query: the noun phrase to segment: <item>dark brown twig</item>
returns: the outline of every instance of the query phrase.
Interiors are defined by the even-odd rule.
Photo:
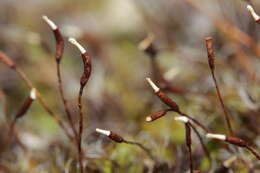
[[[208,58],[208,62],[210,69],[211,73],[214,83],[217,93],[218,98],[220,102],[222,110],[223,110],[224,116],[230,135],[233,135],[233,130],[231,124],[230,117],[224,104],[224,102],[222,98],[220,90],[215,76],[215,66],[214,62],[215,56],[214,54],[212,40],[214,40],[210,37],[206,37],[205,40],[207,50]]]

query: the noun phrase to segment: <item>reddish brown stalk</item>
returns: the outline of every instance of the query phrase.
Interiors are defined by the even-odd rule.
[[[76,142],[77,140],[77,132],[73,122],[72,115],[70,111],[68,103],[66,98],[65,97],[63,89],[63,84],[60,71],[60,66],[57,62],[57,69],[58,83],[60,95],[64,106],[65,110],[69,123],[74,135]]]
[[[31,82],[22,70],[16,66],[14,62],[5,54],[2,52],[0,52],[0,60],[6,65],[10,68],[14,70],[19,76],[29,89],[30,89],[34,88]],[[72,138],[70,134],[67,130],[60,118],[55,114],[54,113],[49,107],[46,103],[38,90],[35,92],[37,93],[37,97],[41,105],[52,118],[54,118],[54,119],[63,130],[64,131],[66,136],[71,140],[72,140]],[[8,62],[10,63],[5,63]]]
[[[193,127],[195,126],[191,123],[189,123],[190,126],[197,136],[204,151],[204,152],[206,155],[210,163],[211,163],[211,158],[209,152],[204,143],[202,137],[196,128],[197,127]]]
[[[185,123],[186,139],[186,145],[188,149],[189,154],[190,168],[190,173],[193,173],[193,164],[192,151],[191,144],[192,146],[191,131],[190,123],[188,122],[189,123]]]
[[[53,33],[55,38],[56,44],[55,56],[57,73],[58,83],[59,92],[62,100],[67,117],[70,127],[72,130],[75,137],[75,141],[77,141],[77,132],[73,122],[72,115],[70,111],[68,103],[64,93],[63,87],[63,83],[61,75],[60,67],[60,63],[62,59],[64,51],[64,40],[62,35],[59,29],[55,24],[54,22],[50,20],[47,16],[43,16],[43,18],[45,21],[50,27]]]
[[[100,129],[97,128],[96,131],[97,132],[106,136],[112,140],[113,141],[117,143],[124,143],[137,146],[138,147],[144,151],[150,158],[152,160],[156,161],[156,159],[153,155],[150,149],[149,149],[142,144],[141,143],[132,141],[126,140],[121,136],[111,131]]]
[[[82,101],[82,97],[85,85],[86,85],[90,77],[91,73],[92,66],[91,63],[91,58],[85,49],[73,38],[69,38],[69,42],[74,45],[80,50],[83,62],[84,68],[84,70],[80,80],[80,86],[78,98],[79,117],[79,123],[78,142],[78,151],[79,157],[80,169],[81,173],[85,172],[84,171],[82,157],[82,145],[81,147],[82,140],[84,117],[83,112]]]
[[[227,126],[228,130],[231,136],[232,134],[233,136],[233,131],[230,119],[230,117],[225,107],[224,102],[222,98],[220,90],[215,76],[215,68],[214,61],[215,57],[213,49],[213,45],[212,40],[214,40],[210,37],[206,37],[205,40],[207,50],[208,58],[208,62],[210,69],[212,77],[214,82],[215,88],[217,92],[217,95],[221,105],[222,110],[224,114],[224,116]]]

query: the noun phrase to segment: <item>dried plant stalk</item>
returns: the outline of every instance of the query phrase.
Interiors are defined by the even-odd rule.
[[[190,168],[190,173],[193,173],[193,163],[192,152],[191,143],[192,145],[191,133],[191,129],[189,123],[185,123],[186,139],[186,144],[189,152]]]
[[[227,125],[228,130],[231,136],[232,134],[233,136],[233,131],[230,119],[230,117],[224,104],[224,102],[222,98],[220,90],[215,76],[215,71],[214,59],[215,57],[213,49],[213,45],[212,40],[214,40],[210,37],[206,37],[205,40],[207,50],[208,58],[208,62],[210,69],[212,77],[214,82],[215,88],[217,92],[217,95],[221,105],[222,110],[224,114],[225,121]]]

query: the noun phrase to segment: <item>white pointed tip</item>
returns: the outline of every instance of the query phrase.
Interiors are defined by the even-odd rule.
[[[110,131],[97,128],[96,127],[96,132],[97,132],[104,135],[108,136],[112,133]]]
[[[260,16],[256,14],[256,13],[251,5],[247,5],[247,8],[248,10],[251,14],[255,21],[258,21],[260,18]]]
[[[149,122],[153,121],[152,120],[152,118],[150,117],[146,117],[146,121]]]
[[[184,123],[188,123],[189,121],[190,120],[186,117],[184,116],[179,116],[174,118],[176,119],[174,120],[179,121]]]
[[[146,78],[147,81],[156,93],[157,92],[161,89],[160,88],[156,86],[156,85],[150,78]]]
[[[34,100],[35,100],[37,96],[36,95],[36,89],[34,87],[32,90],[31,88],[30,94],[30,98]]]
[[[68,40],[70,43],[74,45],[79,49],[82,54],[86,53],[86,51],[84,47],[79,43],[77,41],[75,38],[70,37]]]
[[[51,28],[52,30],[56,30],[57,28],[56,24],[46,16],[44,15],[43,14],[42,18]]]
[[[207,133],[206,136],[208,138],[221,140],[225,141],[226,140],[226,136],[221,134],[217,134]]]

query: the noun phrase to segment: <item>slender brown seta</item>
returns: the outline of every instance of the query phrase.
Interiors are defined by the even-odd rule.
[[[96,132],[100,134],[104,135],[111,139],[113,141],[117,143],[124,143],[137,146],[138,147],[144,151],[150,158],[151,159],[155,161],[156,161],[156,159],[153,155],[150,149],[149,149],[142,144],[138,142],[130,141],[124,139],[124,138],[117,134],[113,132],[108,130],[104,130],[102,129],[96,128]]]
[[[160,89],[150,78],[146,78],[147,81],[153,89],[155,94],[158,96],[161,101],[171,108],[167,111],[172,111],[177,113],[183,116],[187,117],[191,120],[197,125],[202,128],[206,133],[210,132],[208,128],[207,128],[202,124],[198,121],[190,116],[180,111],[179,106],[171,99],[162,91]],[[164,112],[160,113],[163,114],[163,113]],[[150,120],[150,118],[147,119]]]
[[[213,45],[212,40],[214,40],[210,37],[206,37],[205,40],[207,50],[208,58],[208,62],[210,69],[211,73],[214,83],[217,93],[218,98],[220,102],[222,110],[223,110],[224,116],[227,126],[228,130],[231,136],[232,134],[233,136],[233,131],[231,123],[229,114],[228,113],[224,104],[224,102],[221,95],[220,89],[219,89],[217,81],[215,75],[215,71],[214,59],[215,57],[213,49]]]
[[[83,91],[85,86],[88,81],[91,74],[92,65],[91,64],[91,59],[84,47],[80,44],[73,38],[69,38],[69,42],[77,47],[81,53],[82,58],[84,67],[84,70],[80,80],[80,86],[78,98],[78,106],[80,114],[79,121],[78,140],[78,145],[79,157],[81,173],[85,172],[84,171],[83,169],[82,156],[81,158],[82,152],[82,145],[81,147],[82,139],[83,127],[84,119],[83,114],[82,99]]]
[[[192,123],[189,124],[190,126],[197,136],[204,151],[204,152],[206,155],[210,163],[212,162],[210,154],[204,142],[203,143],[203,139],[199,132],[196,128]]]
[[[235,145],[235,146],[244,148],[248,150],[259,160],[260,160],[260,155],[256,152],[254,148],[250,146],[247,142],[239,138],[232,136],[228,136],[221,134],[215,134],[209,133],[207,134],[206,135],[207,139],[208,138],[220,140],[224,141],[230,144]]]
[[[180,117],[175,117],[175,120],[178,121],[179,121],[185,124],[185,128],[186,138],[185,136],[186,141],[186,145],[188,150],[189,156],[189,161],[190,173],[193,173],[193,164],[192,149],[191,147],[192,143],[191,132],[191,128],[189,120],[186,116],[178,116]]]
[[[55,53],[56,65],[58,81],[58,85],[60,94],[64,107],[70,127],[72,130],[75,137],[75,141],[77,141],[77,132],[73,122],[72,115],[69,109],[69,107],[66,97],[65,99],[65,94],[64,94],[62,77],[61,76],[60,63],[62,59],[64,50],[64,40],[60,31],[56,24],[46,16],[42,16],[43,20],[49,25],[53,32],[56,42],[56,49]]]
[[[251,15],[255,21],[256,23],[260,24],[260,17],[255,11],[251,5],[247,5],[247,8]]]

